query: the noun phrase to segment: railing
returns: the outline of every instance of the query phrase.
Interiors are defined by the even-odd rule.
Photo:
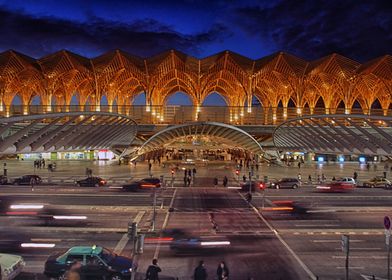
[[[132,118],[139,124],[179,124],[196,121],[209,121],[225,123],[237,125],[276,125],[293,118],[306,115],[326,114],[326,108],[316,108],[311,112],[310,107],[301,108],[291,107],[285,108],[281,107],[275,108],[252,107],[249,111],[247,107],[204,106],[199,107],[191,106],[170,105],[166,106],[119,106],[115,105],[111,106],[106,105],[96,106],[87,105],[83,106],[76,105],[66,106],[53,106],[32,105],[28,106],[18,105],[13,105],[7,110],[0,110],[0,116],[4,117],[21,115],[42,114],[52,112],[87,112],[96,111],[117,113],[126,115]],[[353,114],[367,114],[379,116],[392,116],[392,110],[373,109],[369,112],[365,112],[361,109],[353,108],[350,113]],[[329,109],[329,114],[342,114],[349,113],[343,108]]]

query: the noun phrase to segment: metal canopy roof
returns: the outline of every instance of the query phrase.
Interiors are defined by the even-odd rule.
[[[221,123],[209,122],[196,122],[187,124],[172,126],[165,129],[159,132],[146,141],[141,147],[138,152],[139,155],[164,147],[172,143],[176,139],[188,136],[193,136],[200,135],[212,137],[219,139],[222,143],[226,143],[232,147],[234,147],[250,151],[256,154],[260,154],[264,153],[259,143],[250,135],[241,129],[237,128],[237,127]]]
[[[392,117],[387,117],[360,115],[316,115],[292,119],[279,125],[276,129],[273,136],[274,144],[278,150],[295,150],[309,152],[339,154],[357,154],[380,155],[392,156]]]
[[[0,154],[62,151],[96,149],[110,149],[118,153],[122,153],[132,142],[136,135],[137,129],[137,125],[135,121],[125,116],[113,113],[95,112],[70,112],[66,113],[55,113],[40,115],[22,116],[7,118],[0,118]]]

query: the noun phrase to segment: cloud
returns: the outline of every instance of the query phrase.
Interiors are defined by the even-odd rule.
[[[307,59],[316,59],[334,52],[344,55],[362,62],[392,52],[392,20],[391,13],[392,7],[389,0],[374,1],[370,0],[359,1],[353,0],[342,1],[332,0],[305,0],[301,1],[281,0],[272,5],[265,6],[253,5],[236,8],[233,15],[239,27],[250,36],[259,36],[263,40],[275,45],[278,49],[286,51]]]
[[[225,36],[230,36],[230,32],[221,24],[212,25],[208,30],[194,34],[184,34],[176,32],[174,28],[149,18],[136,20],[129,23],[111,21],[93,16],[86,22],[78,22],[46,16],[37,17],[20,11],[11,11],[0,5],[0,50],[13,49],[34,57],[41,57],[62,49],[67,49],[88,57],[96,56],[113,49],[121,49],[143,57],[150,56],[166,50],[174,48],[195,55],[199,53],[202,46],[218,40],[222,40]]]

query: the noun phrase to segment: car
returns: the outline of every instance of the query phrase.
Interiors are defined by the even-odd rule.
[[[322,192],[329,192],[327,193],[336,192],[340,192],[338,193],[344,192],[348,192],[354,189],[354,188],[353,184],[346,182],[332,182],[330,183],[319,185],[316,187],[317,191]]]
[[[363,187],[368,187],[372,188],[379,187],[391,188],[392,186],[392,182],[387,179],[383,177],[375,177],[371,179],[367,181],[366,180],[363,184]]]
[[[339,178],[335,181],[338,182],[339,182],[351,184],[355,187],[357,186],[356,180],[354,178],[348,177],[341,177],[343,178]]]
[[[17,178],[13,181],[13,184],[16,185],[30,185],[32,184],[37,185],[42,183],[42,180],[40,176],[36,175],[24,175],[24,176]]]
[[[88,178],[81,180],[76,181],[76,185],[80,186],[81,187],[96,187],[105,186],[107,183],[107,181],[99,177],[88,177]]]
[[[7,176],[1,175],[0,176],[0,185],[4,185],[8,183],[8,179]]]
[[[247,182],[244,182],[240,183],[240,190],[243,191],[249,191],[250,185],[251,187],[251,191],[253,192],[258,189],[262,189],[261,190],[265,189],[265,184],[262,182],[256,181],[252,181],[251,184],[248,180]]]
[[[277,181],[274,181],[270,183],[270,188],[280,189],[281,188],[291,188],[295,189],[301,186],[301,181],[296,178],[283,178]]]
[[[24,259],[20,256],[11,254],[6,254],[0,253],[0,266],[1,270],[0,272],[1,276],[0,279],[4,280],[8,280],[15,279],[22,271],[25,265]]]
[[[153,177],[151,178],[145,178],[141,180],[137,181],[133,181],[129,183],[122,185],[122,189],[125,191],[135,191],[143,189],[158,188],[162,187],[161,186],[161,183],[159,178],[155,178]]]
[[[89,279],[106,279],[115,280],[130,279],[132,272],[137,269],[137,265],[133,263],[132,259],[122,256],[120,256],[103,247],[94,245],[92,246],[76,246],[71,248],[64,252],[52,254],[45,262],[44,273],[47,277],[52,278],[65,279],[65,274],[72,264],[79,261],[82,266],[80,272],[82,279],[86,278]]]
[[[140,189],[140,186],[139,181],[132,181],[134,182],[127,183],[122,185],[122,190],[124,191],[128,191],[135,192]]]
[[[194,237],[174,239],[170,244],[170,249],[176,252],[184,252],[215,249],[220,248],[218,249],[226,248],[230,246],[230,242],[225,238],[217,236],[212,237]]]
[[[161,182],[159,178],[156,178],[153,177],[149,178],[145,178],[139,181],[140,187],[143,188],[160,188],[161,186]]]

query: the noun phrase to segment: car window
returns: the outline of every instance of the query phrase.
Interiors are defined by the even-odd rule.
[[[68,262],[72,263],[76,261],[81,262],[83,262],[83,255],[68,255],[66,259],[67,264]]]
[[[102,254],[101,252],[100,256],[106,263],[110,263],[116,256],[115,254],[108,250],[104,248],[103,247]]]
[[[96,256],[88,255],[86,257],[86,265],[104,265],[104,264],[101,259]]]

